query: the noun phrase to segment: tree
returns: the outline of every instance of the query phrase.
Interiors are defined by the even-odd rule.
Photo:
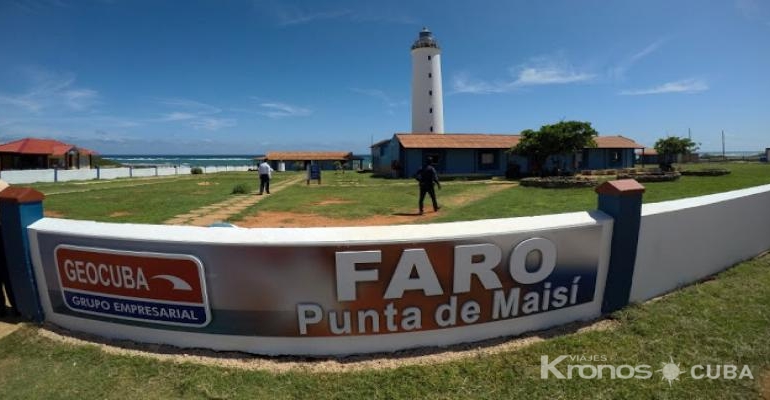
[[[524,156],[528,158],[533,172],[545,176],[547,171],[543,170],[547,157],[575,153],[587,147],[595,147],[594,137],[598,135],[597,131],[592,128],[590,122],[572,121],[562,121],[555,124],[542,126],[537,132],[530,129],[521,132],[521,141],[510,149],[511,153]]]
[[[698,145],[689,138],[682,138],[674,136],[669,136],[669,137],[658,139],[655,144],[654,147],[658,155],[660,168],[665,171],[669,171],[673,170],[672,163],[675,162],[677,155],[682,154],[689,154],[698,150]]]

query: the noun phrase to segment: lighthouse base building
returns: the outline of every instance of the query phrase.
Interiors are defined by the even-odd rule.
[[[507,151],[519,142],[521,135],[505,134],[430,134],[396,133],[393,137],[374,144],[371,148],[372,161],[374,173],[380,176],[408,178],[414,175],[428,159],[432,161],[439,174],[472,177],[516,175],[525,175],[530,171],[529,160],[525,157],[511,154]],[[635,150],[645,147],[631,139],[619,136],[601,136],[594,138],[597,147],[587,148],[576,154],[555,155],[549,158],[543,168],[574,172],[585,170],[612,169],[631,168],[635,166]]]

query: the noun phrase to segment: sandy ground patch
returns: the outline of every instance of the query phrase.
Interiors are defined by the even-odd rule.
[[[119,212],[114,212],[109,215],[109,217],[115,218],[113,217],[119,217],[128,216],[132,214],[129,212],[121,211],[117,211]]]
[[[766,370],[763,374],[761,374],[759,383],[760,387],[760,392],[764,400],[770,400],[770,370]]]
[[[73,345],[96,345],[107,354],[139,356],[178,363],[193,363],[248,370],[262,370],[278,373],[296,371],[314,373],[340,373],[367,370],[393,369],[405,366],[422,365],[432,365],[470,358],[474,358],[514,351],[557,336],[595,331],[604,331],[618,328],[619,322],[611,320],[601,320],[585,323],[575,323],[544,331],[528,334],[524,336],[492,339],[484,341],[439,348],[423,348],[390,353],[381,353],[372,355],[311,359],[300,357],[267,357],[235,352],[219,352],[202,349],[183,349],[167,345],[139,344],[129,341],[104,339],[90,335],[74,333],[54,326],[48,325],[38,330],[38,334],[46,338]]]
[[[315,203],[311,204],[317,206],[334,205],[351,204],[354,202],[337,198],[329,198],[331,199],[327,199],[320,202]]]
[[[217,185],[220,183],[214,183],[207,181],[202,181],[197,183],[198,186],[204,186]]]
[[[1,321],[0,322],[0,338],[2,338],[8,335],[18,329],[18,324],[16,323],[12,323]]]
[[[44,215],[45,217],[56,218],[60,218],[65,217],[65,214],[62,213],[57,211],[48,210],[44,210]]]
[[[262,211],[256,216],[247,217],[234,223],[238,226],[251,228],[258,227],[279,227],[283,228],[292,227],[331,227],[397,225],[402,224],[419,223],[439,215],[438,213],[428,212],[421,216],[416,214],[410,215],[383,215],[354,219],[341,219],[313,214],[286,212],[280,212]]]
[[[493,185],[485,185],[483,191],[472,193],[465,193],[448,198],[445,203],[454,206],[462,206],[482,199],[496,193],[514,186],[514,184],[495,184]]]
[[[441,210],[437,213],[431,211],[430,205],[430,199],[426,199],[426,211],[424,215],[419,215],[415,213],[395,213],[391,215],[379,215],[355,219],[342,219],[310,213],[305,213],[270,211],[260,211],[257,216],[249,216],[234,223],[240,227],[279,227],[283,228],[294,227],[332,227],[396,225],[416,223],[422,223],[441,215]],[[454,207],[462,206],[479,200],[498,192],[512,187],[512,184],[496,184],[485,186],[483,191],[459,195],[443,199],[438,195],[439,205],[448,205]],[[348,204],[352,202],[336,198],[330,198],[313,204],[314,205]]]

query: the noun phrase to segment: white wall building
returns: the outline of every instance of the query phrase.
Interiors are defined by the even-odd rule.
[[[444,133],[442,78],[441,74],[440,47],[432,34],[427,28],[423,28],[418,38],[411,47],[412,63],[412,133]]]

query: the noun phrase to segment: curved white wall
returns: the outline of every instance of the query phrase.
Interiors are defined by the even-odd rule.
[[[608,268],[627,268],[627,265],[608,266],[614,220],[600,211],[541,216],[422,225],[336,228],[247,229],[100,223],[44,218],[29,226],[30,250],[45,319],[66,328],[110,337],[146,342],[270,354],[331,355],[393,351],[414,347],[447,345],[521,333],[600,316]],[[770,185],[742,190],[643,206],[630,301],[640,302],[706,277],[770,248]]]
[[[699,197],[643,205],[636,261],[630,298],[630,302],[640,302],[660,295],[709,276],[770,249],[770,184],[758,187]]]
[[[442,81],[440,49],[431,47],[419,47],[411,51],[412,59],[412,133],[444,133]]]
[[[600,315],[613,220],[601,212],[437,224],[372,227],[271,229],[213,228],[103,223],[44,218],[29,227],[32,258],[46,320],[66,328],[113,338],[179,346],[245,351],[263,354],[325,355],[378,352],[425,346],[440,346],[521,333]],[[186,325],[184,318],[170,322],[147,320],[153,308],[196,307],[208,316]],[[174,280],[185,272],[170,263],[185,263],[193,269],[199,268],[202,283],[156,289],[161,281]],[[331,320],[340,321],[347,310],[357,319],[363,312],[379,319],[378,329],[366,318],[353,322],[350,332],[335,332]],[[544,246],[542,251],[555,257],[531,268],[525,258],[531,247]],[[146,282],[134,289],[114,289],[113,267],[130,269],[122,273],[123,282]],[[198,288],[196,303],[174,301],[176,293],[190,294],[189,288]],[[132,306],[146,317],[116,312]],[[154,263],[159,258],[173,261]],[[197,280],[195,271],[188,278]]]

